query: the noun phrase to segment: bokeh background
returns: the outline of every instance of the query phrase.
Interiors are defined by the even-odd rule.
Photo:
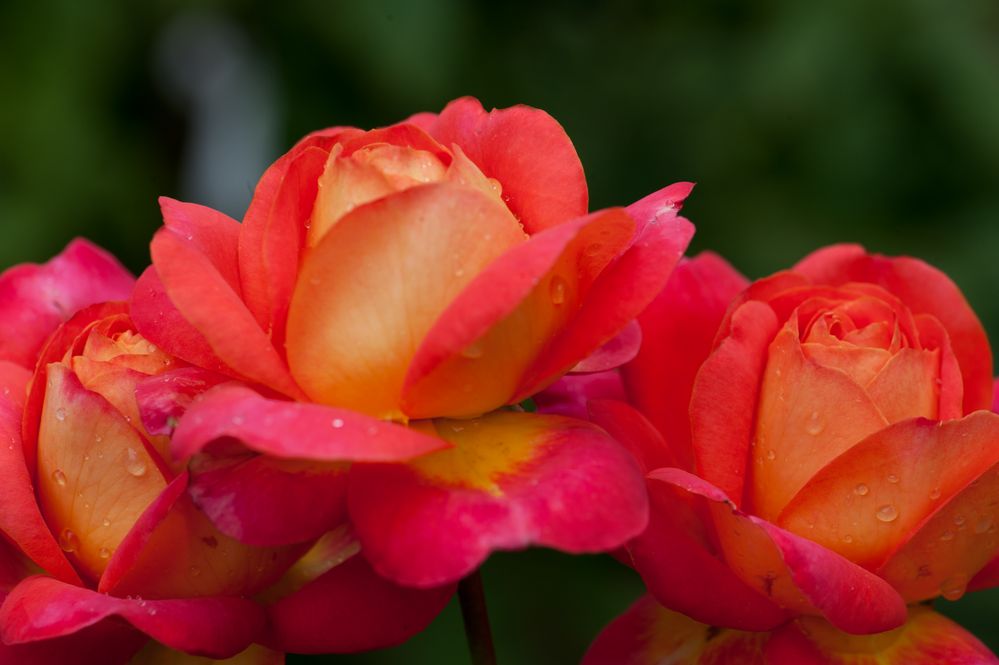
[[[387,0],[210,3],[57,0],[40,3],[0,2],[0,266],[47,259],[75,235],[91,236],[138,271],[147,263],[147,241],[158,224],[157,195],[196,201],[241,217],[260,172],[300,136],[323,125],[384,125],[420,110],[438,110],[451,98],[472,93],[492,108],[523,102],[546,109],[562,122],[578,148],[590,182],[592,208],[624,204],[677,179],[699,183],[685,211],[699,227],[693,250],[713,248],[753,278],[780,269],[822,244],[855,240],[884,253],[922,256],[954,277],[999,343],[999,5],[993,0],[845,0],[827,4],[794,0],[666,2]],[[641,592],[635,576],[608,559],[539,552],[496,555],[483,569],[500,660],[511,665],[575,663],[599,628]],[[467,663],[458,609],[452,604],[427,632],[397,650],[349,657],[292,658],[291,663]],[[999,650],[999,593],[981,593],[939,606]]]

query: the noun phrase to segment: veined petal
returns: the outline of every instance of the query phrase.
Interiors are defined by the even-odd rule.
[[[454,447],[416,459],[408,465],[357,465],[351,470],[349,500],[351,518],[364,551],[377,572],[403,585],[430,587],[457,580],[478,566],[492,550],[542,545],[573,553],[609,551],[643,530],[647,519],[647,499],[636,462],[624,449],[591,424],[562,417],[498,411],[480,419],[425,422],[418,426],[447,440]]]
[[[159,642],[183,651],[217,657],[229,657],[244,649],[264,631],[265,621],[262,608],[252,601],[233,597],[196,598],[177,600],[154,600],[117,598],[45,577],[33,577],[24,581],[9,594],[0,608],[0,636],[6,644],[20,644],[70,635],[113,616],[118,616]]]

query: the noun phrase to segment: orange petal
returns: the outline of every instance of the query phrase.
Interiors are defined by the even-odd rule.
[[[787,506],[780,518],[779,525],[805,536],[869,568],[876,568],[938,509],[956,495],[983,471],[999,463],[999,415],[980,412],[961,420],[938,423],[921,420],[904,421],[872,435],[836,459],[818,473]],[[999,521],[999,510],[990,509],[988,500],[979,505],[962,502],[966,522],[964,532],[953,524],[941,524],[936,537],[948,529],[951,537],[940,544],[941,549],[955,553],[962,549],[956,535],[986,542],[992,535],[975,534],[975,528],[992,510]],[[917,577],[919,566],[933,563],[931,559],[913,562],[913,581]],[[985,563],[992,549],[982,553],[979,567]],[[960,571],[970,576],[978,569]],[[936,589],[942,580],[936,579]]]
[[[491,261],[526,237],[507,209],[476,190],[458,186],[441,184],[415,187],[358,208],[340,220],[304,260],[289,312],[287,352],[292,373],[308,395],[317,401],[381,417],[402,417],[399,401],[406,371],[418,347],[438,316],[473,278]]]
[[[888,424],[863,389],[841,371],[821,366],[804,356],[794,324],[789,323],[772,342],[762,385],[754,445],[751,451],[750,473],[751,477],[750,492],[753,509],[760,516],[772,520],[807,481],[828,462],[870,434],[883,428]]]
[[[905,348],[896,353],[875,378],[867,386],[867,392],[888,421],[892,423],[909,418],[920,417],[935,419],[938,413],[939,393],[937,382],[939,376],[940,354],[938,350],[920,350]]]
[[[43,513],[63,548],[85,575],[97,579],[106,567],[109,559],[137,519],[167,485],[138,433],[113,406],[98,395],[85,389],[64,365],[53,364],[48,367],[48,382],[42,413],[38,445],[38,494]]]

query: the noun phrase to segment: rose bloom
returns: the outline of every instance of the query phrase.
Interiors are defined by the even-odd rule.
[[[381,129],[331,128],[306,137],[262,175],[242,224],[205,207],[163,199],[164,223],[151,244],[153,265],[138,281],[129,310],[140,334],[178,359],[242,382],[213,389],[181,415],[171,443],[176,460],[190,460],[192,498],[222,531],[250,545],[279,546],[306,541],[347,520],[364,556],[380,575],[407,586],[430,588],[456,581],[477,567],[492,550],[542,545],[570,552],[596,552],[615,548],[645,528],[648,501],[636,462],[603,431],[587,422],[523,412],[519,404],[569,371],[611,368],[635,355],[639,338],[632,320],[662,288],[693,232],[690,223],[676,215],[691,185],[675,184],[631,206],[587,214],[587,189],[581,164],[564,130],[543,111],[521,106],[487,113],[475,99],[453,101],[439,114],[421,114]],[[158,403],[170,403],[168,385]]]
[[[424,627],[449,598],[450,589],[418,593],[381,581],[357,554],[357,545],[344,530],[298,544],[266,548],[246,545],[219,531],[190,500],[187,469],[172,460],[163,424],[140,413],[140,398],[161,402],[165,386],[183,386],[188,396],[230,379],[188,366],[147,341],[132,325],[125,302],[100,302],[129,297],[135,279],[107,254],[82,241],[76,241],[45,266],[22,265],[0,274],[0,432],[7,445],[0,446],[0,476],[3,480],[0,555],[0,663],[110,664],[128,662],[187,662],[181,652],[224,658],[240,653],[238,662],[268,665],[283,662],[283,653],[250,643],[263,641],[279,649],[311,649],[319,639],[329,649],[353,650],[398,643]],[[170,404],[152,413],[159,415],[182,404],[174,388]]]
[[[643,340],[639,355],[620,371],[562,385],[539,402],[555,410],[577,409],[581,399],[590,399],[593,419],[631,448],[646,469],[652,506],[649,528],[626,546],[630,559],[658,603],[708,625],[754,631],[770,630],[798,616],[823,618],[828,630],[867,635],[895,629],[907,620],[907,606],[941,596],[951,600],[996,582],[994,559],[999,549],[999,474],[999,417],[992,412],[992,355],[982,326],[955,285],[942,273],[918,260],[870,255],[858,246],[842,245],[819,250],[788,270],[750,284],[716,255],[703,255],[680,265],[661,294],[640,318]]]

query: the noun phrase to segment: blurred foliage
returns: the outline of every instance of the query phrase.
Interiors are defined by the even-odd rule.
[[[999,333],[999,263],[993,254],[999,246],[999,8],[994,0],[803,3],[794,0],[671,2],[461,2],[457,0],[302,1],[277,3],[54,0],[42,3],[0,3],[0,197],[0,265],[47,258],[75,235],[87,235],[119,255],[136,272],[147,262],[147,241],[159,222],[156,195],[190,196],[192,168],[207,182],[200,200],[239,216],[265,163],[309,130],[332,124],[379,125],[472,93],[488,107],[527,103],[551,111],[574,139],[590,179],[592,207],[625,204],[676,179],[699,183],[685,213],[699,226],[694,249],[712,248],[754,278],[784,267],[821,244],[855,240],[881,252],[921,256],[954,276],[996,340]],[[598,628],[636,596],[641,587],[631,574],[607,559],[532,553],[496,556],[485,569],[501,659],[507,663],[574,663]],[[452,605],[430,630],[406,646],[383,654],[292,660],[341,663],[466,662],[458,612]],[[999,595],[986,593],[944,606],[997,649]],[[200,87],[201,107],[184,94],[185,76],[193,80],[223,57],[213,50],[212,30],[220,31],[250,83],[240,84],[228,68]],[[214,142],[229,128],[228,152],[247,147],[249,157],[225,161]],[[243,201],[235,205],[211,179],[242,184]],[[177,29],[193,19],[202,32]],[[275,112],[254,115],[269,104]]]

